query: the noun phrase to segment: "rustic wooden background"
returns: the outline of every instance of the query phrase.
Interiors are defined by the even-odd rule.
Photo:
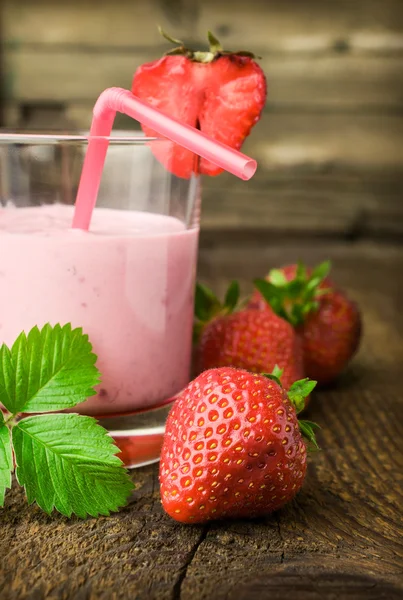
[[[130,86],[132,74],[139,64],[159,57],[168,47],[159,36],[156,25],[160,24],[175,36],[191,43],[203,43],[208,27],[216,33],[228,49],[251,49],[259,55],[269,83],[269,100],[262,120],[243,148],[260,162],[258,173],[250,183],[244,183],[227,174],[207,181],[204,186],[203,231],[231,235],[241,228],[252,236],[261,233],[300,236],[321,235],[351,239],[372,238],[402,239],[403,230],[403,0],[219,0],[81,0],[3,0],[1,6],[3,127],[88,128],[93,103],[100,91],[109,86]],[[126,127],[128,123],[122,119],[117,124]]]

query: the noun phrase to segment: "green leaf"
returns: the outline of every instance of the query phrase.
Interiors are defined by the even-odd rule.
[[[219,41],[213,34],[211,31],[208,31],[208,36],[209,46],[210,52],[214,54],[219,53],[223,51],[223,49]]]
[[[331,267],[331,261],[328,260],[321,263],[313,269],[310,279],[319,279],[319,281],[321,281],[326,278],[330,271]]]
[[[285,292],[285,288],[277,287],[272,283],[264,279],[257,279],[253,281],[256,289],[260,292],[264,299],[271,307],[275,313],[284,318],[287,319],[287,314],[284,306]]]
[[[307,277],[307,273],[306,266],[300,261],[298,261],[296,271],[295,278],[298,279],[302,281],[306,281]]]
[[[314,429],[320,429],[319,425],[313,422],[305,420],[299,420],[298,422],[302,434],[309,442],[316,449],[320,449],[317,443]]]
[[[10,432],[4,421],[4,416],[0,409],[0,507],[4,506],[5,490],[11,487],[11,474],[13,470],[13,461],[11,443]]]
[[[274,269],[269,272],[269,281],[263,280],[259,280],[255,281],[255,285],[275,313],[295,326],[302,324],[305,320],[307,315],[311,312],[318,309],[319,305],[316,300],[322,293],[319,287],[329,272],[331,264],[329,260],[319,264],[308,278],[308,270],[302,262],[298,262],[296,266],[295,277],[288,282],[282,269]]]
[[[276,286],[279,287],[286,285],[287,285],[288,282],[286,277],[283,271],[279,269],[272,269],[269,274],[270,282]]]
[[[294,405],[298,414],[304,408],[305,404],[305,399],[313,390],[318,382],[308,379],[310,378],[306,378],[301,380],[294,382],[291,386],[288,392],[288,396],[290,400]]]
[[[232,281],[230,285],[227,290],[224,302],[224,306],[227,313],[232,313],[238,303],[240,295],[240,289],[238,281]]]
[[[214,313],[217,310],[222,306],[214,293],[206,286],[198,282],[197,281],[195,291],[195,314],[196,318],[203,322],[208,321]]]
[[[161,35],[168,41],[174,44],[179,44],[177,45],[183,46],[183,42],[182,41],[172,37],[163,30],[161,26],[158,26],[158,30]]]
[[[36,502],[49,515],[54,508],[69,518],[73,513],[83,518],[87,516],[107,515],[125,505],[129,494],[133,487],[129,477],[116,453],[118,449],[106,432],[93,418],[74,414],[54,414],[29,417],[22,420],[12,429],[12,437],[17,466],[16,473],[18,482],[25,487],[29,503]]]
[[[4,343],[0,348],[0,401],[10,412],[14,412],[13,408],[16,403],[15,400],[15,396],[17,384],[16,379],[16,371],[13,362],[11,351]],[[18,413],[18,410],[14,411]]]
[[[273,369],[271,374],[276,377],[280,380],[281,380],[282,374],[283,376],[284,369],[282,369],[276,364]]]
[[[70,324],[52,327],[48,323],[41,331],[35,326],[27,336],[24,332],[18,337],[11,350],[4,346],[0,350],[0,400],[12,414],[23,412],[47,412],[70,408],[95,394],[94,387],[100,382],[99,372],[95,365],[96,355],[92,353],[92,346],[80,328],[72,330]]]
[[[276,375],[272,373],[262,373],[263,376],[269,379],[275,381],[281,388],[282,386],[282,384],[280,378]]]

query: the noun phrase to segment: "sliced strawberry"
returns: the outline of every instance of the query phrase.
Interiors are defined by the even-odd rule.
[[[196,52],[181,46],[173,51],[174,55],[169,55],[141,66],[137,69],[133,78],[132,93],[168,115],[184,123],[199,129],[213,138],[234,148],[239,149],[255,123],[259,120],[266,98],[266,81],[262,70],[249,53],[225,53],[215,38],[209,33],[210,52]],[[179,177],[188,178],[195,172],[216,176],[223,170],[207,160],[200,159],[187,149],[172,143],[151,142],[151,146],[155,156],[169,171]],[[157,133],[148,127],[141,126],[147,136],[160,137]],[[167,38],[176,43],[180,42]]]
[[[199,117],[200,129],[209,136],[236,149],[240,149],[245,139],[249,134],[252,128],[259,119],[266,99],[266,82],[262,70],[256,62],[249,57],[231,55],[220,57],[211,64],[212,72],[208,86],[206,86],[204,102]],[[200,162],[200,172],[212,176],[217,175],[223,171],[212,163],[202,158]]]
[[[183,56],[166,56],[156,61],[145,64],[138,68],[133,80],[132,92],[137,96],[168,115],[177,119],[186,124],[197,127],[198,123],[198,116],[203,100],[202,94],[197,95],[192,82],[193,63]],[[194,171],[195,155],[190,151],[179,145],[168,142],[154,142],[152,146],[152,150],[157,159],[171,172],[182,178],[189,178]],[[158,133],[147,127],[142,125],[143,132],[150,137],[161,137]]]

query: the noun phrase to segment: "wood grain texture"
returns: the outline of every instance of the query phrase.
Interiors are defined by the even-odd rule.
[[[316,57],[300,55],[267,55],[264,49],[252,48],[263,56],[259,63],[267,75],[269,83],[269,97],[266,109],[272,112],[288,112],[295,110],[314,113],[321,111],[356,113],[363,112],[386,111],[402,114],[403,76],[401,72],[401,56],[384,57],[380,56],[361,57],[350,53],[346,54],[323,55]],[[103,89],[114,86],[130,88],[133,73],[139,65],[158,58],[170,47],[132,48],[121,50],[100,48],[96,51],[79,47],[56,47],[43,45],[32,48],[27,44],[17,46],[5,47],[5,64],[9,82],[7,93],[8,103],[63,102],[66,106],[81,105],[90,111],[96,98]],[[84,120],[77,123],[80,127],[89,120],[85,113]]]
[[[208,29],[215,30],[225,44],[236,49],[242,42],[272,51],[299,52],[321,52],[347,46],[359,51],[370,51],[381,49],[399,53],[402,49],[403,12],[400,0],[355,0],[354,4],[348,0],[330,1],[312,0],[302,3],[297,0],[252,0],[247,3],[230,0],[153,0],[144,1],[120,0],[114,5],[107,0],[71,0],[67,3],[57,3],[52,0],[37,0],[33,6],[31,0],[3,0],[3,9],[8,41],[16,44],[35,44],[80,45],[86,48],[103,46],[116,47],[154,47],[160,44],[161,39],[156,29],[156,23],[174,31],[173,36],[204,41]]]
[[[177,524],[164,515],[160,506],[156,467],[143,468],[133,473],[137,488],[128,507],[113,517],[84,521],[46,516],[34,507],[26,507],[21,491],[14,487],[0,516],[0,587],[2,600],[43,599],[103,599],[262,600],[292,598],[296,600],[398,600],[403,594],[402,452],[403,320],[401,309],[403,260],[401,247],[371,244],[312,243],[295,246],[291,242],[272,244],[254,240],[247,244],[224,245],[217,239],[206,244],[202,238],[199,269],[200,277],[221,292],[232,277],[239,277],[246,290],[248,282],[274,265],[294,261],[298,256],[311,264],[330,256],[334,264],[334,277],[339,284],[345,286],[362,307],[365,332],[361,350],[337,385],[315,394],[306,416],[323,426],[318,437],[323,451],[310,456],[308,474],[303,489],[290,505],[270,516],[252,521],[240,520],[193,527]]]

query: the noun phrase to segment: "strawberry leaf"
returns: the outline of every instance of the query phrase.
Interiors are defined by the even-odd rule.
[[[133,485],[120,460],[116,455],[119,451],[105,430],[93,418],[74,414],[54,414],[28,417],[20,421],[12,430],[13,445],[17,464],[16,473],[18,482],[25,487],[29,504],[35,501],[49,515],[54,508],[69,518],[73,513],[82,518],[88,516],[107,515],[125,505]]]
[[[307,277],[307,275],[306,266],[300,261],[298,261],[297,265],[295,278],[301,281],[305,281]]]
[[[178,45],[183,47],[184,45],[184,43],[182,41],[172,37],[163,30],[161,26],[158,26],[158,30],[161,35],[168,41],[174,44],[178,44]]]
[[[302,411],[305,405],[305,399],[313,390],[318,382],[309,379],[308,377],[304,379],[300,380],[293,383],[288,391],[288,396],[291,402],[294,404],[297,414]]]
[[[282,386],[280,379],[276,376],[272,374],[266,373],[262,373],[263,376],[269,379],[275,381],[281,388]]]
[[[271,307],[275,313],[279,315],[279,316],[288,320],[288,316],[284,306],[284,302],[286,295],[286,287],[277,287],[272,283],[264,279],[257,279],[253,281],[256,288]]]
[[[206,286],[197,282],[195,292],[195,314],[196,318],[203,322],[207,322],[221,307],[221,303],[212,291]]]
[[[270,272],[270,277],[271,281],[275,286],[280,287],[286,285],[288,283],[283,271],[279,269],[272,269]]]
[[[328,275],[330,271],[331,267],[331,261],[324,261],[314,268],[310,279],[318,279],[319,281],[323,281]]]
[[[224,302],[224,307],[230,314],[235,309],[238,303],[240,295],[240,289],[238,281],[232,281],[230,285],[227,290]]]
[[[313,422],[306,420],[298,420],[300,430],[302,434],[308,441],[311,446],[318,450],[320,449],[317,443],[315,435],[315,429],[320,429],[319,425]]]
[[[95,365],[96,355],[92,353],[92,346],[80,328],[72,329],[70,324],[52,327],[48,323],[40,331],[36,326],[27,334],[21,333],[10,350],[4,344],[0,349],[0,401],[13,414],[21,412],[46,412],[66,409],[77,405],[96,393],[94,388],[100,381],[99,372]]]
[[[296,265],[296,269],[294,278],[288,281],[284,272],[280,269],[275,269],[271,270],[267,279],[261,279],[255,280],[255,286],[276,314],[288,321],[294,326],[301,325],[309,313],[318,309],[319,305],[317,299],[325,292],[319,287],[327,276],[330,269],[330,261],[325,261],[316,267],[309,277],[305,265],[300,262]],[[329,289],[324,293],[329,293]]]
[[[271,374],[276,377],[280,380],[281,380],[282,374],[283,376],[284,369],[282,369],[276,364],[273,369]]]
[[[223,50],[223,48],[219,41],[213,34],[211,31],[208,31],[207,36],[208,36],[209,48],[210,52],[214,54],[221,53]]]
[[[5,490],[11,487],[11,474],[13,470],[13,462],[11,445],[10,432],[4,421],[4,417],[2,412],[0,409],[0,507],[4,506]]]

